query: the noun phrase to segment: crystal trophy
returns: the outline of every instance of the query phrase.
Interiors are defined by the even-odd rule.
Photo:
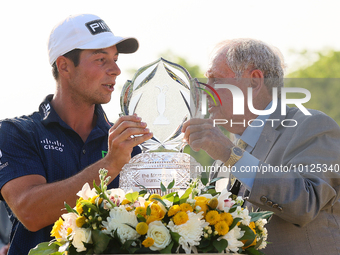
[[[174,185],[169,192],[188,189],[189,180],[198,177],[200,165],[192,156],[182,152],[186,144],[183,140],[184,135],[181,131],[184,122],[191,117],[195,117],[199,112],[200,99],[200,95],[195,82],[185,68],[162,58],[139,69],[136,73],[131,81],[127,81],[123,87],[120,100],[122,115],[131,115],[135,113],[147,123],[148,127],[153,134],[153,138],[141,144],[142,153],[137,155],[131,159],[129,163],[124,166],[120,174],[120,188],[126,191],[132,189],[135,191],[144,186],[150,194],[155,193],[162,194],[160,187],[161,181],[165,187],[174,180]]]

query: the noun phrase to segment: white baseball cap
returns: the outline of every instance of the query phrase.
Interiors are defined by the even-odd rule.
[[[58,24],[53,28],[49,37],[48,46],[49,61],[51,65],[55,62],[58,57],[61,56],[74,49],[98,49],[110,47],[117,44],[117,49],[119,53],[132,53],[137,51],[139,45],[137,39],[131,37],[127,38],[116,36],[112,33],[110,29],[102,19],[97,16],[90,14],[83,14],[79,15],[70,16]]]

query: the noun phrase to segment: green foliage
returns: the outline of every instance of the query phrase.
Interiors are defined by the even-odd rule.
[[[30,250],[29,255],[48,255],[53,254],[58,255],[62,255],[62,253],[58,252],[59,246],[59,245],[55,243],[54,243],[45,242],[41,243],[34,248]]]
[[[338,96],[340,93],[340,79],[335,79],[340,77],[340,52],[332,51],[332,50],[325,54],[320,52],[317,53],[319,57],[318,60],[306,67],[302,67],[298,70],[287,75],[285,82],[285,87],[299,87],[308,89],[311,93],[311,100],[303,105],[307,108],[321,111],[332,117],[340,125],[340,112],[338,109]],[[310,60],[312,52],[302,52],[302,57]],[[289,95],[289,98],[294,98],[295,96]]]
[[[295,71],[287,75],[287,78],[340,78],[340,52],[335,51],[331,50],[326,53],[319,52],[315,53],[318,55],[318,60],[311,64],[306,67],[302,67]],[[311,59],[312,52],[305,51],[300,53],[301,57],[306,60],[307,59]]]

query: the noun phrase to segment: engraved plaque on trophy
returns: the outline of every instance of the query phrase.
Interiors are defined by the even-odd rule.
[[[121,107],[123,115],[131,115],[135,113],[147,123],[148,127],[153,134],[153,138],[141,144],[142,153],[137,155],[131,159],[129,163],[124,166],[120,174],[120,188],[127,190],[131,189],[138,190],[142,185],[151,193],[161,193],[160,188],[160,181],[166,186],[175,179],[175,184],[172,191],[180,189],[186,189],[190,179],[196,178],[198,174],[197,167],[201,166],[190,155],[182,152],[183,149],[186,144],[182,141],[183,137],[181,130],[184,122],[198,113],[198,108],[200,101],[200,92],[195,88],[196,83],[191,78],[189,73],[181,66],[161,58],[156,61],[139,69],[136,73],[131,81],[127,81],[124,86],[121,95]]]

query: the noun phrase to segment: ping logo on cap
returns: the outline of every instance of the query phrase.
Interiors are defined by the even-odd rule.
[[[95,35],[104,32],[111,32],[110,28],[109,28],[103,20],[99,19],[97,20],[91,21],[85,24],[87,28],[88,28],[92,35]]]

